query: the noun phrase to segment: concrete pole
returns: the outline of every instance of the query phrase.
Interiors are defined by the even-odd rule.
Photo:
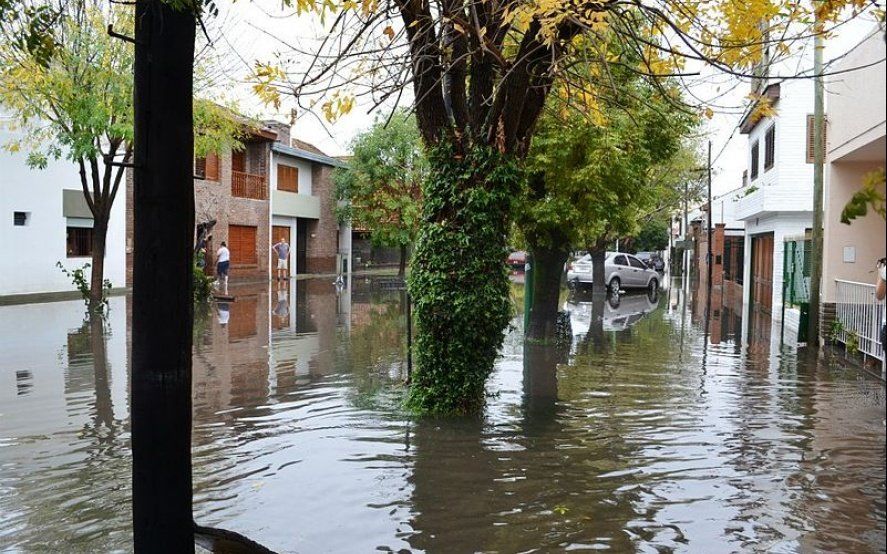
[[[711,185],[712,187],[712,169],[711,150],[712,146],[711,141],[708,141],[707,183],[707,195],[708,199],[707,220],[707,268],[708,288],[710,292],[712,284],[713,265],[712,242],[713,238],[712,233],[712,212],[713,210]]]
[[[822,33],[822,21],[817,21],[815,25],[814,52],[814,123],[813,127],[814,139],[814,173],[813,218],[811,260],[810,300],[809,307],[807,340],[808,346],[819,347],[820,292],[821,288],[823,245],[823,187],[824,165],[824,100],[823,57],[824,41]]]

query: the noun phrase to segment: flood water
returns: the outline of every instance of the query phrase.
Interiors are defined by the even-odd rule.
[[[406,373],[403,293],[383,289],[380,282],[360,279],[339,291],[327,280],[297,281],[282,290],[266,287],[231,288],[237,302],[213,307],[196,321],[193,384],[194,414],[193,447],[195,520],[237,531],[279,552],[534,552],[606,550],[636,552],[881,552],[885,551],[885,397],[882,383],[825,356],[818,360],[779,345],[780,328],[762,316],[743,325],[741,315],[721,304],[706,320],[698,296],[675,287],[659,295],[629,295],[602,303],[571,293],[563,306],[572,312],[573,343],[560,348],[523,346],[518,312],[489,385],[489,402],[482,418],[416,421],[401,410],[402,381]],[[95,552],[131,551],[127,297],[115,297],[105,326],[84,324],[81,302],[0,306],[0,551]]]

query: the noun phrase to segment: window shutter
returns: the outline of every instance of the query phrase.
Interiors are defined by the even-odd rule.
[[[257,261],[257,251],[256,242],[257,228],[253,226],[230,225],[228,239],[231,261],[234,264],[256,265]]]
[[[814,116],[808,113],[807,117],[806,142],[807,146],[806,151],[806,159],[807,163],[814,163],[815,160],[814,155]]]
[[[765,171],[773,167],[775,163],[775,124],[767,130],[765,137],[765,164],[764,162]]]
[[[298,192],[298,168],[295,167],[278,164],[277,169],[277,189],[283,191],[294,192]]]
[[[205,180],[218,181],[219,179],[219,159],[218,155],[214,153],[209,153],[205,159]]]
[[[751,150],[751,177],[752,181],[758,177],[759,171],[759,144],[757,141],[753,143]]]

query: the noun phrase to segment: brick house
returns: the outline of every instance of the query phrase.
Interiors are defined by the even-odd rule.
[[[215,252],[223,240],[231,252],[231,277],[235,280],[268,280],[275,262],[270,248],[282,235],[293,245],[290,264],[293,273],[334,273],[338,267],[349,271],[350,229],[344,228],[341,234],[335,216],[330,175],[332,168],[345,165],[305,143],[293,141],[301,147],[290,146],[289,125],[269,120],[243,140],[244,149],[195,159],[195,225],[215,221],[207,248],[207,273],[213,273],[215,264]],[[132,285],[133,230],[132,225],[132,173],[127,175],[126,252],[127,286]],[[340,240],[346,230],[348,239]]]

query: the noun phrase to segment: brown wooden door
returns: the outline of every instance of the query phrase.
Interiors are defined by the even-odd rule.
[[[752,285],[752,303],[761,310],[770,313],[772,304],[774,236],[772,232],[754,236],[751,241],[752,249],[752,265],[751,269]]]
[[[257,265],[257,247],[256,243],[257,227],[251,226],[229,225],[228,247],[230,251],[231,265]]]
[[[281,238],[284,238],[288,244],[292,247],[290,232],[291,231],[289,226],[282,226],[274,225],[272,228],[272,233],[271,238],[272,246],[280,241]],[[279,258],[276,252],[272,251],[271,260],[270,264],[271,268],[272,276],[276,276],[277,266],[277,261]]]

